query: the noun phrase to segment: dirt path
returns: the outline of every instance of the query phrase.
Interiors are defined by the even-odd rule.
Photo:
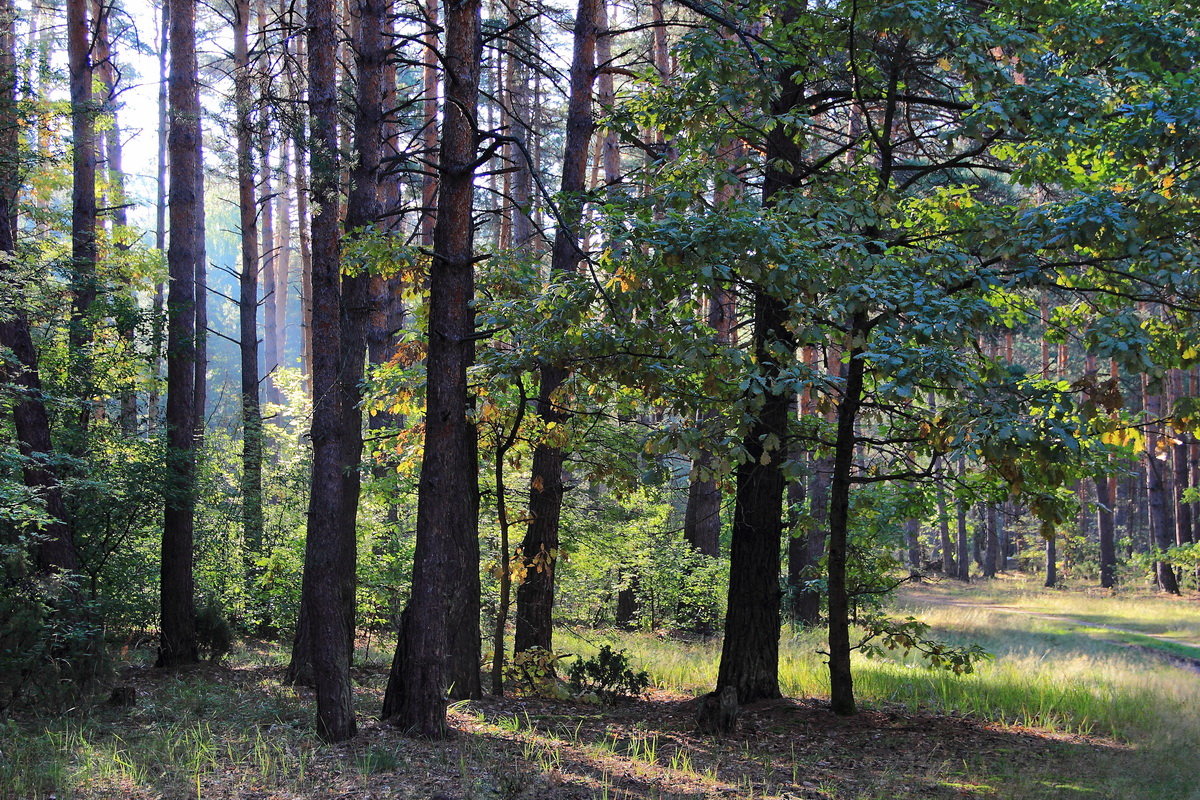
[[[906,600],[915,604],[938,605],[981,609],[1053,621],[1096,630],[1128,634],[1153,639],[1157,641],[1196,649],[1200,649],[1195,643],[1125,627],[1091,622],[1066,615],[1040,612],[1009,605],[970,602],[912,591],[904,594]],[[1200,658],[1193,658],[1162,650],[1146,645],[1133,644],[1115,639],[1103,639],[1108,642],[1139,651],[1183,669],[1200,674]]]

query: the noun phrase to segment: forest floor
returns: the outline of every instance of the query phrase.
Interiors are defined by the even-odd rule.
[[[860,800],[963,798],[1100,798],[1139,800],[1196,797],[1191,763],[1200,735],[1195,709],[1200,701],[1200,678],[1098,631],[1099,621],[1066,614],[1060,599],[993,586],[994,598],[942,584],[903,592],[899,612],[927,617],[936,631],[982,639],[997,659],[965,678],[945,677],[905,661],[855,663],[863,712],[849,719],[831,715],[819,684],[805,688],[803,676],[822,672],[817,637],[784,638],[782,674],[785,691],[798,697],[744,707],[737,733],[722,739],[695,733],[695,694],[705,690],[720,643],[680,643],[664,637],[638,636],[620,640],[656,679],[655,664],[683,651],[704,664],[663,679],[648,696],[611,706],[530,698],[488,698],[451,707],[454,736],[447,742],[414,741],[375,720],[386,679],[386,665],[368,662],[355,670],[361,732],[351,743],[327,747],[312,735],[312,693],[281,687],[280,653],[275,648],[243,648],[226,662],[172,675],[149,668],[149,654],[133,652],[114,680],[137,691],[137,704],[127,709],[97,704],[0,722],[0,799],[74,800],[223,798],[241,800],[391,799],[699,800],[713,798]],[[1183,646],[1200,634],[1200,611],[1193,602],[1119,614],[1124,605],[1084,598],[1081,607],[1138,636],[1169,633]],[[1050,689],[1056,675],[1085,696]],[[1167,617],[1171,631],[1147,631],[1155,617]],[[1144,684],[1138,675],[1149,670],[1159,683]],[[1164,718],[1172,720],[1170,735],[1162,739]],[[1045,679],[1030,663],[1048,666]]]

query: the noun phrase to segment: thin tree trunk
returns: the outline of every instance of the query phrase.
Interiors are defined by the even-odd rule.
[[[156,200],[155,248],[165,253],[167,247],[167,204],[169,108],[168,87],[168,56],[169,0],[162,0],[158,59],[160,84],[158,98],[158,124]],[[148,399],[149,428],[153,431],[160,419],[160,400],[156,383],[162,374],[162,365],[165,319],[165,303],[166,287],[164,281],[157,281],[154,290],[151,341],[153,373],[154,381]]]
[[[235,96],[237,135],[237,155],[241,248],[241,269],[239,277],[239,324],[243,434],[242,451],[242,531],[247,586],[251,587],[258,571],[257,562],[263,549],[262,460],[262,422],[259,399],[258,330],[257,322],[259,250],[253,148],[251,81],[248,39],[249,0],[238,0],[235,4],[234,35]]]
[[[85,453],[88,428],[93,411],[92,368],[89,352],[93,336],[91,309],[97,295],[96,186],[96,149],[93,100],[93,71],[91,57],[92,34],[87,13],[88,0],[67,0],[67,43],[72,125],[72,152],[71,273],[72,304],[68,334],[70,349],[70,372],[80,401],[67,450],[77,457]]]
[[[477,445],[466,373],[474,358],[473,164],[478,154],[474,135],[480,61],[477,46],[480,29],[480,0],[466,0],[446,7],[444,63],[447,100],[440,156],[440,171],[431,267],[425,442],[418,495],[417,536],[411,593],[402,621],[381,715],[391,724],[420,736],[438,738],[446,736],[446,693],[453,683],[461,696],[479,694],[479,602]],[[464,665],[475,664],[473,686],[470,677]]]
[[[166,423],[168,438],[168,489],[164,519],[161,570],[161,639],[157,666],[170,668],[197,663],[194,601],[193,542],[195,506],[195,463],[203,395],[197,386],[197,376],[203,376],[201,338],[203,299],[198,296],[205,257],[201,119],[195,43],[195,0],[171,0],[169,43],[171,55],[169,96],[170,104],[169,155],[170,165],[170,243],[167,255],[170,283],[168,298],[167,391]]]
[[[554,578],[559,546],[559,529],[563,492],[563,466],[566,450],[543,439],[535,447],[532,466],[529,513],[530,521],[522,546],[522,555],[526,568],[526,577],[517,588],[515,653],[537,646],[552,652],[554,588]],[[556,231],[551,261],[551,280],[558,280],[575,273],[582,258],[579,227],[583,217],[582,194],[585,190],[588,148],[593,128],[592,111],[592,93],[596,38],[596,0],[580,0],[576,16],[563,161],[559,225]],[[557,395],[569,373],[560,364],[542,363],[539,392],[535,407],[538,417],[547,427],[564,424],[568,415]]]
[[[967,504],[960,499],[955,502],[956,510],[956,526],[958,579],[964,582],[970,582],[970,568],[971,558],[967,514],[968,510]],[[960,477],[965,473],[965,464],[960,461],[958,472]]]

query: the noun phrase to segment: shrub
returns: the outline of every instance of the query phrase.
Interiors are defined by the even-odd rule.
[[[623,650],[615,652],[607,645],[603,645],[597,655],[591,658],[578,657],[569,669],[568,676],[572,691],[577,694],[594,693],[610,704],[622,697],[642,695],[650,684],[648,672],[636,672],[630,667],[628,657]]]

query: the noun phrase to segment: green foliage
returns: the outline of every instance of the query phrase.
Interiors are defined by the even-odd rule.
[[[602,646],[596,655],[590,658],[577,657],[569,668],[568,677],[572,691],[577,694],[594,693],[611,704],[621,698],[642,695],[650,684],[649,674],[644,671],[636,672],[629,666],[629,659],[624,650],[614,652],[608,644]]]
[[[906,658],[913,651],[930,669],[947,671],[957,675],[972,674],[978,662],[989,659],[993,657],[977,644],[957,646],[930,638],[930,625],[911,616],[899,621],[880,614],[873,614],[858,620],[865,633],[858,646],[866,656],[877,658],[883,657],[890,652],[898,652]]]
[[[234,631],[222,608],[211,599],[198,606],[195,617],[195,627],[200,655],[214,662],[218,662],[231,651],[235,641]]]
[[[530,696],[554,696],[554,689],[557,684],[557,663],[572,654],[555,654],[541,647],[533,647],[515,654],[505,665],[504,670],[505,685],[519,694]]]

